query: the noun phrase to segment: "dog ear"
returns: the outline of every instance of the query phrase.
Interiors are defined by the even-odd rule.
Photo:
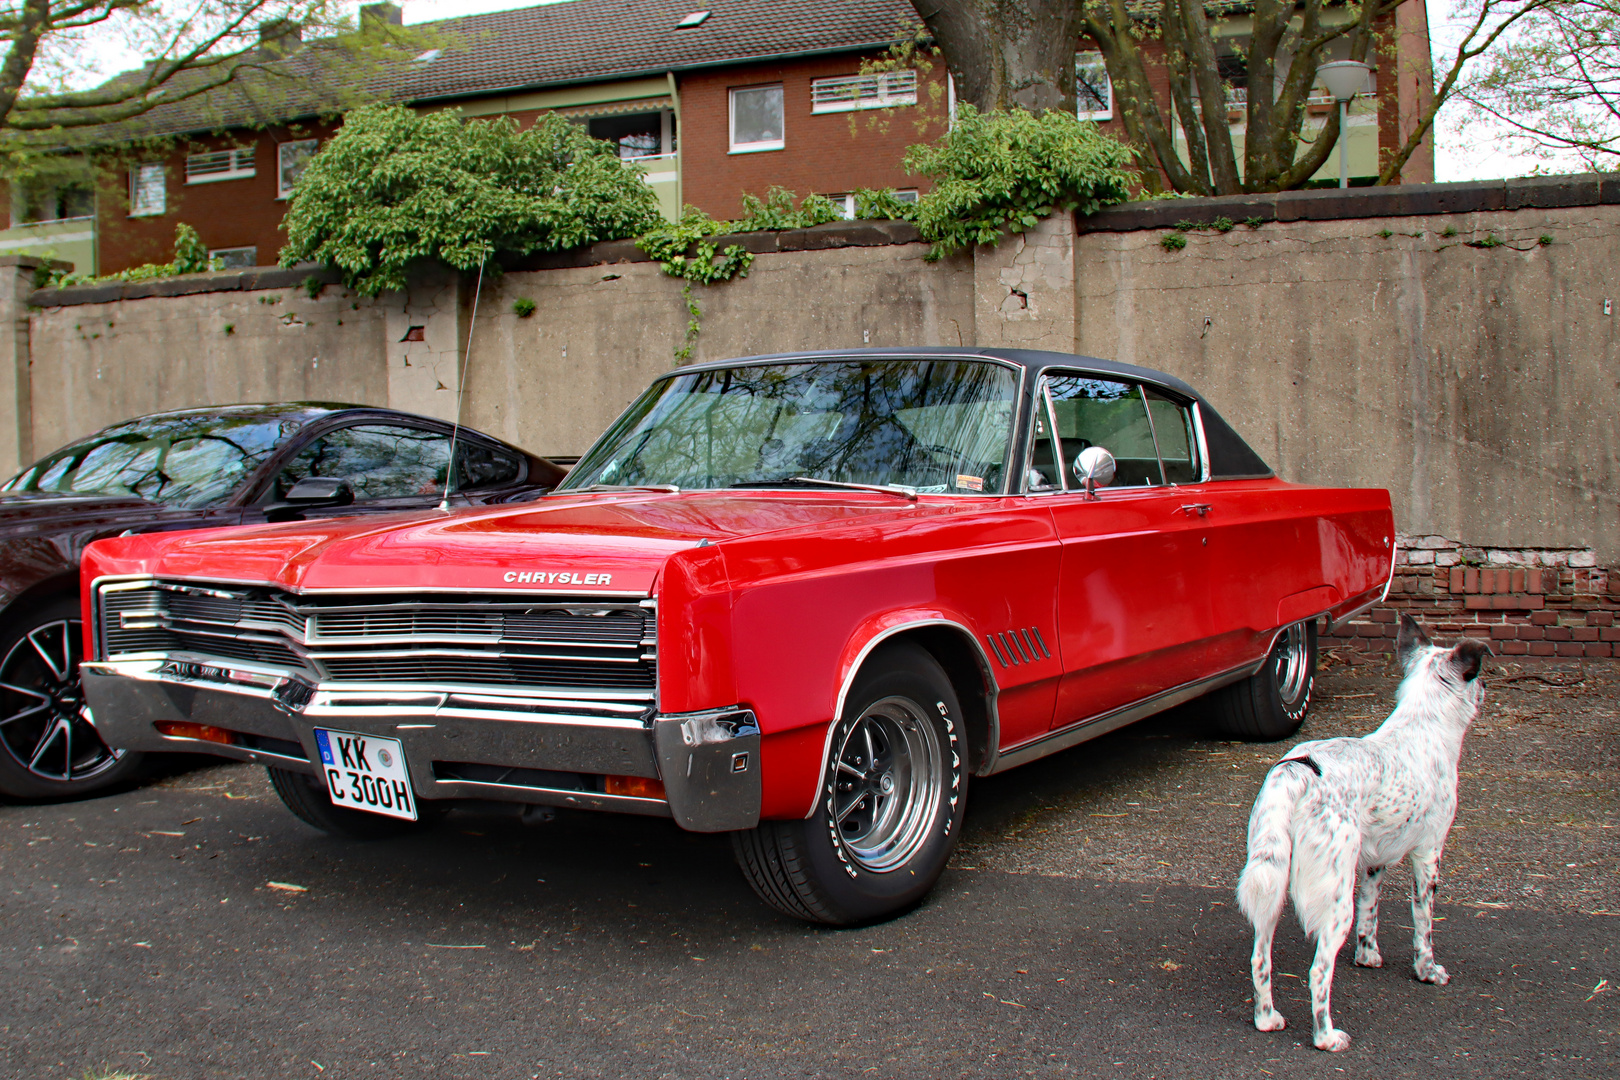
[[[1485,657],[1495,655],[1487,642],[1475,639],[1464,639],[1453,648],[1447,662],[1464,682],[1473,681],[1481,673]]]
[[[1410,661],[1418,649],[1430,646],[1431,641],[1422,628],[1409,614],[1403,612],[1400,616],[1396,644],[1397,657],[1403,668],[1409,666]]]

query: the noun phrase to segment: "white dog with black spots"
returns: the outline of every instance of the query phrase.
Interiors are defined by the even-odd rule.
[[[1315,1047],[1333,1052],[1347,1049],[1351,1037],[1333,1026],[1330,1011],[1331,984],[1337,955],[1354,925],[1357,941],[1354,962],[1374,968],[1383,965],[1376,939],[1380,881],[1387,867],[1409,857],[1413,870],[1414,971],[1418,980],[1444,986],[1450,976],[1433,958],[1432,911],[1439,860],[1457,809],[1458,764],[1464,736],[1478,711],[1483,693],[1478,677],[1490,648],[1485,642],[1467,639],[1449,649],[1434,646],[1414,619],[1402,615],[1395,648],[1405,672],[1395,710],[1377,730],[1362,738],[1338,738],[1300,743],[1268,772],[1252,809],[1248,833],[1248,859],[1237,886],[1238,905],[1256,930],[1251,965],[1254,988],[1254,1024],[1260,1031],[1282,1030],[1286,1021],[1273,1005],[1271,946],[1286,896],[1291,896],[1301,925],[1317,946],[1309,977]]]

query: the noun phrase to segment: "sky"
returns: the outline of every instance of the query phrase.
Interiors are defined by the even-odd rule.
[[[1455,116],[1442,109],[1438,125],[1436,148],[1436,179],[1444,182],[1526,175],[1536,169],[1536,160],[1514,152],[1489,133],[1475,133],[1470,137],[1459,130]],[[536,0],[394,0],[403,6],[405,23],[411,24],[487,12],[535,6]],[[1428,0],[1432,45],[1435,56],[1440,58],[1448,41],[1454,41],[1458,22],[1453,13],[1458,0]],[[139,64],[138,60],[111,50],[103,50],[96,67],[106,76]],[[694,10],[701,6],[701,0],[694,0]]]

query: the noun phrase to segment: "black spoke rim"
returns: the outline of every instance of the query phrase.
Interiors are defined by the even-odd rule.
[[[905,865],[927,838],[943,778],[943,750],[937,733],[922,708],[908,698],[895,696],[873,703],[847,731],[834,758],[833,828],[850,860],[872,872],[888,872]]]
[[[83,645],[81,620],[69,619],[43,623],[30,629],[0,660],[0,748],[30,774],[43,780],[62,783],[89,779],[110,769],[124,754],[110,749],[99,738],[84,698],[78,667]]]

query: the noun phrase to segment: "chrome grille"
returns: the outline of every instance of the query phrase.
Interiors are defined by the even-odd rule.
[[[144,581],[105,584],[100,591],[100,654],[104,657],[181,653],[189,660],[220,658],[280,667],[333,690],[424,688],[451,692],[488,687],[511,691],[557,692],[575,708],[587,706],[599,690],[604,707],[617,714],[651,708],[656,685],[656,613],[653,600],[593,602],[592,598],[422,595],[300,596],[264,588]]]

